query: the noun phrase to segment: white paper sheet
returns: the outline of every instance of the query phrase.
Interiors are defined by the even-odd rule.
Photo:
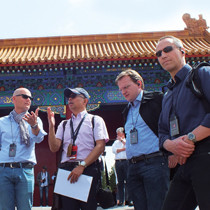
[[[90,189],[92,182],[93,177],[85,175],[81,175],[76,183],[70,183],[67,179],[70,173],[71,172],[66,170],[60,169],[58,169],[54,191],[55,193],[63,195],[69,197],[86,202],[88,198]]]

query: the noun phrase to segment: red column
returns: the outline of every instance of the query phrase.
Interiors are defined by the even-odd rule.
[[[71,118],[71,114],[72,114],[71,110],[70,110],[68,105],[66,105],[66,119],[67,119]]]

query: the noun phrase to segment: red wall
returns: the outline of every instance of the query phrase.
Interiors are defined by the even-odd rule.
[[[48,134],[40,144],[36,144],[36,153],[37,163],[34,168],[35,179],[34,198],[34,206],[40,206],[39,189],[38,183],[36,179],[37,179],[37,174],[41,171],[43,166],[46,166],[49,173],[51,182],[50,181],[49,192],[48,197],[49,201],[48,205],[51,206],[52,204],[53,186],[53,182],[51,178],[57,168],[56,163],[56,153],[52,153],[49,148],[48,141]],[[39,117],[42,119],[44,130],[48,133],[48,128],[47,113],[39,111]],[[55,116],[56,122],[56,127],[57,129],[57,125],[61,122],[62,118],[58,115]]]
[[[37,166],[36,164],[34,169],[35,173],[35,181],[34,200],[34,206],[38,206],[40,205],[39,192],[39,188],[37,180],[37,174],[41,171],[43,166],[46,166],[49,173],[51,182],[49,188],[49,196],[48,194],[49,200],[49,204],[47,205],[51,206],[52,202],[53,184],[53,182],[51,178],[53,174],[56,170],[56,154],[51,152],[48,145],[48,140],[46,136],[44,140],[44,141],[39,144],[36,144],[36,150]]]

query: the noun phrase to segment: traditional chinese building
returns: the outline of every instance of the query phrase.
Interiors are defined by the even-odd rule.
[[[209,62],[210,54],[210,36],[206,22],[200,14],[198,19],[191,18],[189,14],[183,14],[183,20],[187,26],[184,30],[176,31],[169,31],[138,33],[107,34],[101,35],[71,36],[30,38],[16,39],[8,39],[0,40],[0,117],[9,113],[13,107],[11,99],[13,91],[19,87],[25,87],[31,90],[34,99],[32,110],[39,106],[41,110],[45,111],[47,106],[51,106],[53,110],[57,113],[56,118],[58,124],[66,114],[66,102],[62,91],[67,87],[84,87],[89,93],[91,97],[89,103],[88,110],[103,117],[107,125],[111,140],[115,138],[115,131],[117,127],[122,126],[121,112],[126,102],[114,82],[117,75],[124,69],[131,68],[138,71],[142,76],[145,82],[145,89],[150,90],[161,90],[168,80],[170,76],[160,66],[155,55],[155,48],[159,38],[166,35],[172,35],[178,37],[183,41],[186,52],[186,59],[188,64],[193,65],[203,61]],[[35,173],[41,169],[42,165],[47,165],[51,175],[56,169],[55,163],[56,155],[51,153],[48,149],[47,139],[36,147],[36,151],[38,164],[35,168]],[[40,112],[40,116],[44,123],[45,130],[48,131],[47,117],[45,112]],[[35,192],[35,205],[37,204],[37,186]]]

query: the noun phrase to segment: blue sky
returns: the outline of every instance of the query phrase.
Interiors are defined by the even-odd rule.
[[[206,19],[208,27],[210,24],[210,0],[177,0],[173,1],[167,0],[32,0],[1,0],[1,13],[0,11],[1,26],[0,39],[16,38],[37,37],[62,36],[77,35],[100,34],[120,33],[145,32],[177,30],[182,30],[185,28],[185,24],[182,19],[182,15],[185,13],[189,13],[192,18],[198,19],[198,15],[202,14],[204,19]]]

